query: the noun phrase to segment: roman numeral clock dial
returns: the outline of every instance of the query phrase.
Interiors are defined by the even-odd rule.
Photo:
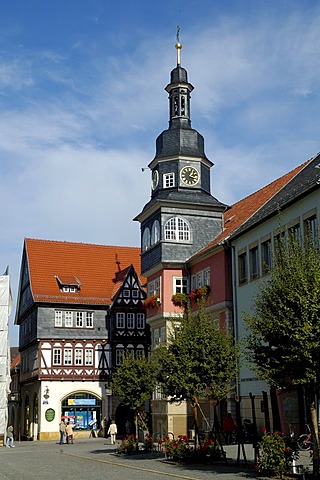
[[[181,169],[180,174],[181,181],[186,185],[188,186],[192,186],[196,185],[199,181],[199,174],[198,170],[194,167],[190,166],[185,166],[185,167]]]

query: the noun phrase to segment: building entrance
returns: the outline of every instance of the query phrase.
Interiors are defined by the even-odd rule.
[[[84,392],[75,392],[62,400],[61,405],[61,414],[65,421],[68,421],[74,425],[74,430],[87,430],[100,428],[101,422],[101,399],[92,393]]]

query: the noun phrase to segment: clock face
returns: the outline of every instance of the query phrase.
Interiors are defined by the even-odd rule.
[[[153,191],[158,185],[159,179],[159,175],[158,170],[154,170],[152,173],[152,182],[151,180],[152,186]]]
[[[180,177],[182,181],[185,185],[190,186],[196,185],[199,181],[199,173],[195,167],[189,166],[185,166],[180,172]]]

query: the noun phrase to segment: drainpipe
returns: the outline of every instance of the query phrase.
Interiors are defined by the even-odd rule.
[[[232,295],[233,317],[233,323],[234,335],[236,343],[239,344],[239,340],[238,317],[238,308],[237,289],[236,266],[236,262],[235,247],[228,240],[227,245],[231,249],[232,267]],[[236,380],[236,388],[238,399],[240,392],[240,387],[239,374]]]

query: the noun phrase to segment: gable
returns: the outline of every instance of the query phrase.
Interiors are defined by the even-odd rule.
[[[129,269],[128,268],[120,286],[118,281],[118,288],[113,300],[113,306],[142,306],[142,302],[146,297],[146,293],[142,286],[137,274],[132,264]]]

